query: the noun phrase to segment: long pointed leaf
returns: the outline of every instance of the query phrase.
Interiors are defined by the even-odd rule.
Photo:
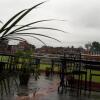
[[[60,41],[59,40],[49,36],[41,34],[35,33],[15,33],[12,35],[16,34],[14,35],[18,34],[16,35],[21,34],[28,34],[29,36],[29,34],[41,36],[49,38],[55,40],[59,42],[62,42]],[[10,33],[9,37],[11,35]],[[7,36],[7,35],[6,34],[6,36]]]
[[[7,40],[12,40],[21,41],[22,42],[27,40],[24,40],[16,38],[10,38]]]
[[[14,20],[14,24],[13,22],[10,27],[4,32],[3,36],[14,26],[26,15],[32,10],[39,6],[40,5],[44,3],[46,3],[44,2],[46,1],[42,2],[34,6],[29,9],[24,13],[15,21]]]
[[[23,41],[27,41],[23,38],[17,37],[7,37],[8,39],[13,40]]]
[[[55,21],[53,20],[62,21],[66,21],[64,20],[52,19],[45,19],[47,20],[43,20],[35,21],[31,23],[24,25],[20,25],[22,26],[12,31],[12,33],[13,33],[18,30],[26,27],[31,27],[29,26],[34,24],[43,22],[48,21]]]
[[[18,36],[16,37],[17,36],[13,37],[7,37],[8,39],[13,40],[23,41],[27,41],[27,40]],[[34,36],[24,35],[25,36],[33,37],[34,38],[38,40],[43,43],[43,44],[47,46],[42,40]]]
[[[69,33],[62,30],[55,28],[43,27],[30,27],[32,28],[28,28],[20,30],[15,31],[15,32],[19,32],[27,30],[36,29],[43,29],[50,30],[54,30],[59,31],[65,33]],[[11,34],[11,33],[10,32],[10,34]]]
[[[34,38],[38,40],[44,44],[45,45],[47,44],[40,39],[32,35],[28,35],[24,34],[22,35],[21,33],[21,36],[26,36]]]
[[[6,22],[0,30],[0,34],[3,30],[4,32],[4,30],[14,19],[26,10],[27,9],[23,10],[14,15],[13,17]]]
[[[26,36],[34,38],[38,40],[44,44],[45,45],[47,44],[40,39],[32,35],[27,34],[29,35],[25,34],[16,34],[19,36],[15,36],[15,34],[11,35],[10,36],[11,37],[13,38],[13,37]],[[9,37],[9,36],[8,36],[8,37]]]
[[[0,19],[0,23],[3,24],[3,23]]]
[[[8,90],[6,85],[7,79],[3,79],[3,81],[2,79],[3,85],[7,96],[8,93],[7,90]]]

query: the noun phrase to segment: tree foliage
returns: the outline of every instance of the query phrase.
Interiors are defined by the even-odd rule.
[[[100,52],[100,43],[97,41],[92,41],[94,42],[85,44],[85,47],[88,49],[86,50],[90,50],[92,52]]]

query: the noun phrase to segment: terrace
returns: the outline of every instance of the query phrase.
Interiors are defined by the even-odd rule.
[[[63,57],[54,59],[54,57],[51,59],[50,57],[49,59],[51,62],[49,66],[52,69],[46,71],[50,71],[50,75],[46,76],[42,71],[38,77],[38,70],[40,69],[34,70],[34,72],[37,71],[34,74],[32,69],[40,68],[39,67],[45,66],[45,64],[43,65],[42,59],[39,60],[39,58],[31,58],[32,60],[32,62],[29,61],[30,58],[26,59],[28,57],[17,56],[5,54],[0,54],[0,58],[1,66],[0,65],[1,70],[0,86],[0,95],[2,100],[9,100],[7,99],[14,100],[32,100],[27,98],[37,98],[39,100],[57,100],[62,99],[60,100],[65,100],[65,98],[69,100],[77,100],[75,99],[82,100],[84,99],[89,100],[99,100],[100,98],[99,94],[100,90],[100,71],[97,71],[100,69],[99,64],[100,66],[100,62],[98,61],[94,61],[78,58],[82,56],[75,54],[69,54]],[[24,84],[25,85],[21,85],[20,79],[20,73],[24,71],[25,74],[26,70],[25,68],[27,68],[27,72],[30,68],[31,69],[29,73],[30,73],[30,78],[28,84],[28,86]],[[25,64],[28,64],[28,67],[22,66],[25,63],[21,62],[23,61],[22,59],[27,62]],[[15,64],[16,60],[15,58],[21,59],[19,60],[20,61],[16,63]],[[58,67],[58,69],[56,70],[58,73],[59,74],[55,73],[55,67]],[[22,83],[25,82],[24,76],[21,80],[24,80]],[[36,97],[33,97],[32,94],[36,95]],[[41,62],[42,64],[42,66],[41,66]],[[37,79],[36,77],[37,75]],[[39,80],[38,78],[39,76]],[[12,83],[12,87],[11,85]]]
[[[77,53],[73,52],[70,53],[66,52],[63,56],[61,55],[65,50],[64,51],[62,47],[60,53],[56,47],[57,52],[55,52],[55,49],[50,47],[51,48],[47,49],[44,47],[43,52],[44,53],[50,50],[55,54],[60,54],[57,56],[53,57],[53,55],[45,55],[42,57],[33,55],[33,51],[31,51],[35,48],[33,47],[27,43],[25,38],[29,37],[37,40],[43,44],[44,45],[46,45],[43,38],[43,42],[42,37],[51,39],[61,43],[62,42],[58,39],[51,36],[53,35],[48,35],[44,34],[43,30],[46,30],[51,33],[53,33],[49,31],[55,31],[63,33],[68,33],[68,32],[61,30],[63,29],[49,27],[41,25],[40,27],[40,24],[44,22],[57,21],[61,22],[65,22],[67,20],[51,19],[45,19],[34,21],[31,22],[23,25],[19,25],[18,22],[22,20],[29,12],[41,5],[45,3],[46,1],[37,4],[27,9],[24,9],[15,14],[15,15],[8,20],[4,25],[0,19],[0,24],[1,22],[2,26],[0,29],[0,51],[2,51],[2,53],[0,53],[0,100],[67,100],[65,99],[72,100],[77,100],[75,99],[82,100],[84,99],[89,100],[96,100],[100,99],[99,92],[100,94],[100,60],[98,56],[83,55],[78,51],[83,50],[82,48],[78,49]],[[16,53],[14,54],[8,54],[7,49],[11,50],[9,46],[8,48],[8,43],[10,40],[14,40],[21,41],[21,45],[19,45],[19,47],[20,51],[16,51],[17,48],[13,48],[12,53]],[[96,47],[100,47],[100,44],[97,42],[92,42],[92,48],[94,52],[96,49],[99,54],[100,49],[96,48]],[[40,33],[36,32],[35,30],[42,30]],[[90,58],[93,57],[95,58],[95,60]],[[72,51],[74,48],[72,45]],[[41,38],[38,38],[39,35]],[[68,51],[71,51],[69,48]],[[86,46],[90,46],[90,43],[89,45]]]

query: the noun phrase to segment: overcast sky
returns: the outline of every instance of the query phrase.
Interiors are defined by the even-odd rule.
[[[59,21],[56,21],[39,24],[39,26],[45,26],[58,28],[68,32],[68,33],[65,34],[60,32],[52,31],[41,31],[41,33],[48,34],[46,35],[51,36],[60,40],[63,43],[59,43],[53,40],[48,39],[39,37],[40,39],[44,39],[42,40],[48,44],[46,45],[53,46],[64,46],[73,45],[77,47],[82,45],[82,46],[86,43],[94,41],[99,41],[100,43],[100,0],[47,0],[47,2],[36,9],[31,11],[19,24],[25,24],[36,20],[45,19],[60,19],[67,20],[63,22]],[[4,23],[5,22],[16,13],[21,10],[32,6],[44,0],[0,0],[0,21],[1,19]],[[37,46],[43,45],[40,43],[34,39],[28,37],[27,40]],[[40,29],[39,32],[40,34]]]

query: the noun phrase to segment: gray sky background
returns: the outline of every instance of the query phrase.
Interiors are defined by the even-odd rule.
[[[59,19],[68,20],[63,22],[59,21],[45,22],[46,23],[37,24],[37,26],[45,26],[58,28],[68,32],[68,34],[60,33],[62,32],[50,31],[40,31],[39,29],[38,33],[47,34],[45,35],[51,36],[60,40],[63,43],[59,43],[53,40],[39,37],[40,39],[44,39],[42,40],[48,44],[46,45],[53,46],[64,46],[73,45],[77,47],[82,45],[83,46],[85,45],[83,44],[90,42],[95,41],[95,40],[100,42],[100,0],[48,0],[46,3],[40,6],[36,9],[31,11],[19,24],[25,24],[36,20],[45,19]],[[0,0],[0,21],[1,19],[4,23],[5,22],[11,17],[19,11],[23,9],[28,8],[44,0]],[[28,37],[27,39],[30,43],[34,44],[39,47],[40,46],[43,44],[37,41],[37,40]]]

